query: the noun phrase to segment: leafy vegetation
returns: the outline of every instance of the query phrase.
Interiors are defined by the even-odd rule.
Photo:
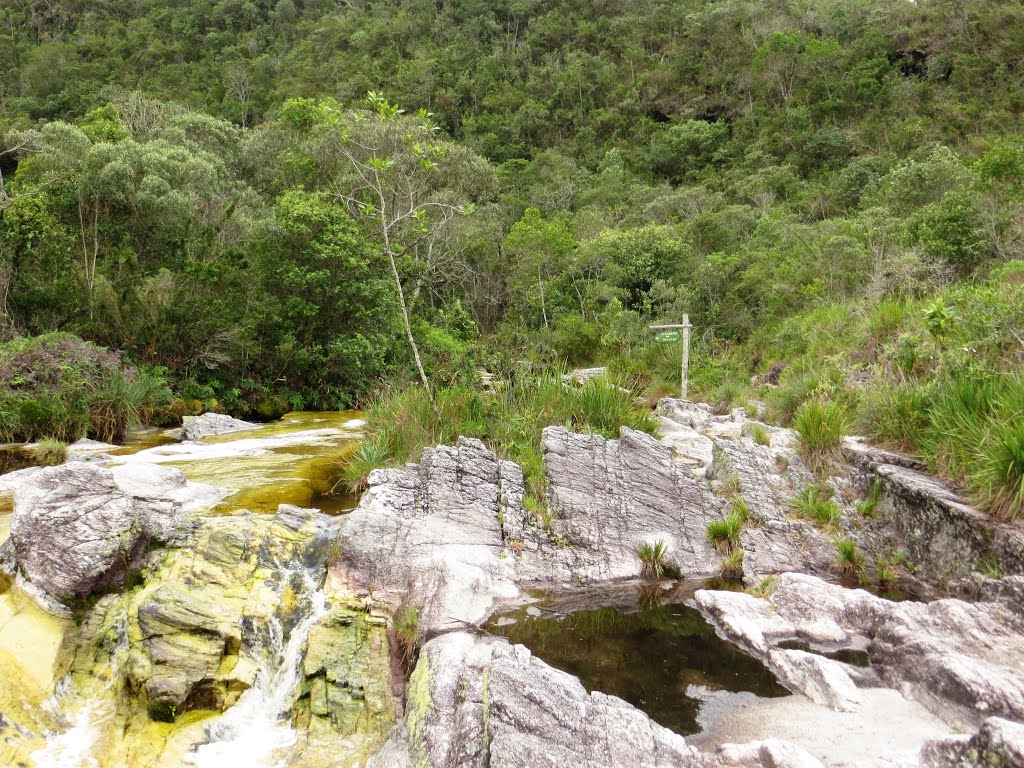
[[[58,440],[48,438],[38,442],[33,448],[33,454],[37,463],[42,466],[54,466],[62,464],[68,459],[68,445]]]
[[[115,0],[101,4],[0,2],[0,214],[0,340],[63,332],[118,351],[138,370],[149,366],[181,396],[168,418],[205,407],[267,419],[287,408],[334,408],[405,396],[412,381],[436,400],[435,423],[451,418],[479,366],[513,382],[523,371],[606,363],[624,388],[652,403],[679,386],[679,345],[651,343],[647,324],[693,320],[690,391],[722,411],[763,400],[771,422],[799,427],[809,459],[823,473],[846,419],[877,441],[912,452],[1001,518],[1022,514],[1021,368],[1024,364],[1024,76],[1017,64],[1024,9],[1014,3],[882,0],[758,3],[742,0],[596,4],[578,0],[547,0],[539,4],[290,0],[247,2]],[[99,414],[66,399],[0,403],[0,429],[10,436],[113,434],[151,413],[124,382],[109,382],[110,404]],[[538,477],[535,429],[467,416],[467,421]],[[569,419],[605,433],[620,421],[622,393],[602,388]],[[375,458],[405,451],[382,438]]]

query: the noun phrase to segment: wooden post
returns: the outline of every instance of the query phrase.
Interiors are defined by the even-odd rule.
[[[682,352],[681,375],[681,399],[686,400],[688,396],[688,371],[689,349],[689,336],[690,326],[688,314],[683,314]]]
[[[688,314],[683,314],[683,324],[655,325],[647,326],[652,330],[664,331],[673,330],[671,331],[683,330],[679,338],[681,345],[681,398],[684,400],[688,399],[688,371],[690,330],[692,327],[690,323]],[[663,341],[674,341],[671,336]]]

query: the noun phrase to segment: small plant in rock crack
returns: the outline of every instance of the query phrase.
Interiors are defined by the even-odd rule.
[[[878,554],[874,557],[875,575],[877,585],[881,588],[886,588],[895,584],[897,580],[897,566],[894,558]]]
[[[845,575],[858,578],[863,571],[864,557],[858,547],[856,542],[850,539],[839,539],[835,542],[837,554],[837,566],[840,572]]]
[[[755,443],[761,446],[769,446],[771,442],[771,433],[765,425],[755,422],[746,426],[745,430],[749,436],[753,439]]]
[[[865,499],[855,502],[855,507],[862,516],[867,519],[872,519],[881,497],[884,486],[881,478],[876,478],[873,483]]]
[[[808,520],[824,529],[834,529],[838,527],[841,519],[841,510],[831,499],[831,489],[826,485],[814,483],[803,488],[791,504],[791,511],[796,516]]]
[[[722,520],[713,521],[708,524],[706,531],[708,538],[717,551],[724,554],[730,553],[740,548],[740,538],[744,525],[744,518],[734,510],[729,512]]]
[[[1001,563],[995,557],[982,557],[977,562],[975,569],[987,578],[992,579],[1002,579],[1004,574]]]
[[[720,577],[724,579],[735,579],[742,578],[743,574],[743,565],[745,553],[743,549],[736,549],[724,558],[720,566]]]
[[[752,595],[759,598],[764,599],[770,598],[773,593],[778,581],[777,575],[769,575],[761,580],[758,584],[748,589],[747,592]]]
[[[645,543],[638,548],[635,553],[641,563],[641,575],[643,579],[654,580],[661,579],[666,573],[667,566],[666,559],[669,547],[664,540],[658,540],[652,543]]]
[[[419,609],[414,606],[405,606],[397,611],[393,617],[392,624],[392,633],[394,640],[394,651],[405,670],[410,670],[414,664],[423,638],[423,631]]]

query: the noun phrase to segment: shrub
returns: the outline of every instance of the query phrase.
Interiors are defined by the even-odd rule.
[[[40,466],[54,466],[62,464],[66,462],[68,457],[68,444],[51,438],[47,438],[37,443],[33,448],[33,455]]]
[[[706,530],[707,536],[718,552],[729,553],[734,551],[740,547],[740,539],[744,524],[743,518],[731,510],[723,519],[710,522]]]
[[[845,410],[840,404],[832,402],[809,401],[800,407],[794,418],[793,425],[798,434],[801,454],[809,466],[816,471],[820,471],[839,454],[847,423]]]
[[[862,554],[859,550],[856,542],[850,539],[836,539],[837,562],[838,568],[841,573],[852,576],[858,576],[862,572],[864,559]]]
[[[665,572],[665,562],[668,551],[668,547],[664,540],[658,540],[653,543],[645,543],[636,550],[636,554],[641,562],[641,575],[643,579],[656,580],[661,578]]]
[[[802,489],[792,503],[791,508],[792,513],[798,517],[808,520],[817,525],[827,529],[837,528],[841,519],[841,510],[831,499],[831,490],[819,484],[811,484]]]
[[[90,410],[91,430],[99,439],[109,442],[122,440],[127,431],[137,429],[148,421],[157,408],[169,404],[172,400],[171,392],[160,378],[147,372],[124,369],[115,369],[101,379],[93,390]]]

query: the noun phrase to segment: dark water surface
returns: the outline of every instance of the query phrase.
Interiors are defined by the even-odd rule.
[[[525,609],[494,618],[485,630],[523,645],[548,664],[579,677],[586,689],[618,696],[647,713],[655,721],[684,736],[700,731],[696,718],[702,701],[687,695],[689,685],[736,692],[750,692],[767,698],[790,694],[763,664],[717,636],[699,612],[677,601],[681,594],[669,594],[663,604],[654,604],[649,598],[645,605],[612,605],[552,613],[550,604],[539,616],[528,616]],[[515,618],[515,624],[504,624],[510,618]]]

